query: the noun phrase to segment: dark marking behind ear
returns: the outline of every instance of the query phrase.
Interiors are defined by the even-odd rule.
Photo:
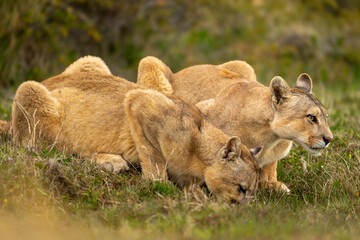
[[[253,157],[256,159],[260,156],[259,155],[263,148],[263,146],[259,147],[250,149],[250,151]]]
[[[192,118],[199,131],[201,131],[204,118],[203,114],[198,107],[197,107],[185,99],[180,97],[173,96],[173,95],[166,96],[171,100],[180,108],[181,112],[181,120],[182,122],[184,117],[188,117]]]

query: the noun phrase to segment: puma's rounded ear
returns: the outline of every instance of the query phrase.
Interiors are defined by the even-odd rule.
[[[312,93],[312,80],[308,74],[304,73],[301,73],[298,78],[296,83],[295,88],[300,89],[306,91],[304,92]]]
[[[240,155],[241,151],[241,141],[239,137],[235,136],[229,138],[225,145],[225,149],[226,149],[228,153],[231,152],[239,153]]]
[[[290,93],[290,88],[287,83],[284,79],[278,76],[275,76],[271,81],[270,85],[271,95],[272,100],[274,104],[278,105],[282,103],[287,100],[290,96],[291,92]]]
[[[250,151],[252,155],[255,159],[258,159],[259,155],[260,157],[260,153],[263,149],[263,146],[259,147],[250,149]]]

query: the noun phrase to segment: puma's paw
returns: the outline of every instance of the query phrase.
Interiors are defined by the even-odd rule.
[[[101,166],[106,170],[113,172],[117,174],[120,172],[124,171],[129,170],[129,166],[127,161],[123,159],[120,155],[108,154],[95,154],[93,157],[94,160]]]
[[[117,174],[121,172],[129,170],[129,167],[127,162],[105,162],[100,165],[105,169],[105,170],[113,172]]]
[[[284,183],[278,181],[276,182],[260,182],[259,184],[259,188],[264,189],[272,189],[279,193],[284,193],[288,195],[291,191],[290,190]]]

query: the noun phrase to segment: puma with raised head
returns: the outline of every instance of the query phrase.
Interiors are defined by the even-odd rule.
[[[290,88],[284,79],[275,76],[268,87],[256,81],[256,76],[251,66],[242,61],[233,61],[219,65],[197,65],[186,68],[176,73],[172,73],[169,67],[160,60],[154,57],[146,57],[140,61],[138,73],[138,84],[161,91],[165,87],[166,92],[170,92],[174,95],[182,97],[199,107],[207,119],[227,134],[239,136],[247,147],[265,146],[258,159],[260,169],[260,186],[287,192],[289,191],[285,184],[277,181],[276,167],[278,161],[289,153],[293,141],[303,147],[310,153],[316,155],[320,154],[319,150],[326,148],[334,138],[328,124],[328,115],[326,109],[312,93],[312,81],[309,75],[304,73],[299,76],[294,88]]]

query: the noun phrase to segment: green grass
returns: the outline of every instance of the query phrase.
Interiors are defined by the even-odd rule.
[[[350,86],[332,88],[319,85],[314,87],[315,93],[328,108],[330,116],[330,125],[336,138],[328,149],[324,151],[321,157],[312,157],[298,146],[294,146],[288,157],[280,162],[278,168],[278,176],[292,191],[290,195],[279,194],[268,190],[257,191],[255,200],[247,206],[231,205],[217,201],[206,192],[186,193],[181,189],[170,183],[148,181],[141,178],[141,173],[136,168],[119,175],[104,171],[93,163],[57,151],[30,153],[14,145],[2,136],[0,150],[0,231],[5,238],[22,239],[35,239],[46,237],[53,239],[116,239],[120,238],[133,239],[265,239],[302,239],[360,239],[360,136],[358,106],[360,99],[360,91]],[[0,119],[8,119],[11,109],[11,97],[3,97],[0,107]]]

